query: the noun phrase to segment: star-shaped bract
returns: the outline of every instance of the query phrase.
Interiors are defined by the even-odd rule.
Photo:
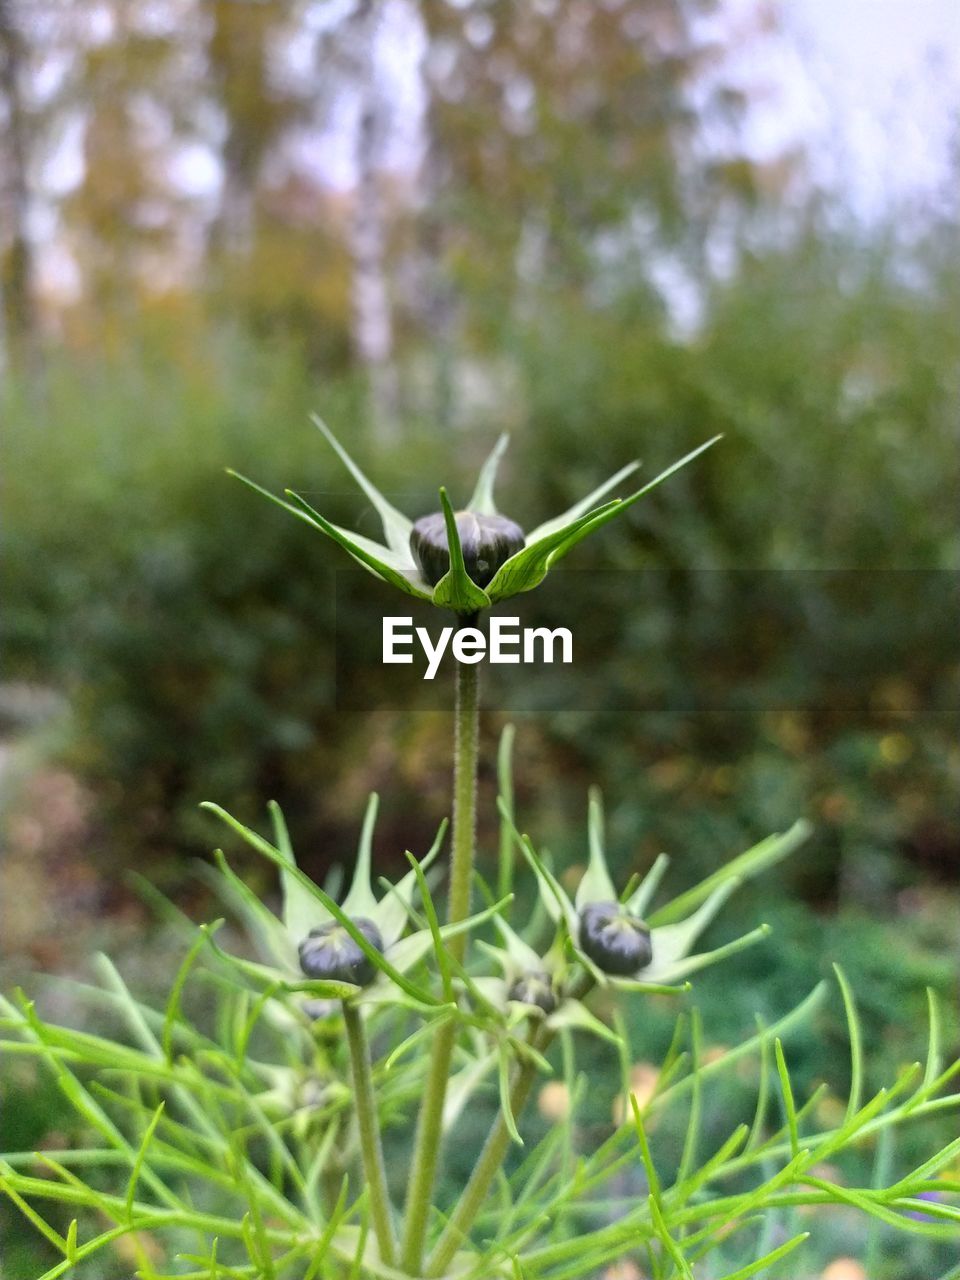
[[[631,462],[559,516],[546,521],[525,534],[525,545],[502,563],[484,589],[471,579],[466,570],[455,515],[445,489],[440,488],[440,503],[446,525],[450,567],[434,587],[424,578],[411,547],[412,520],[394,507],[358,466],[321,419],[313,417],[316,424],[377,511],[384,531],[382,543],[332,524],[297,493],[287,490],[288,502],[241,475],[237,476],[246,484],[336,541],[365,569],[409,595],[465,615],[472,615],[500,601],[538,586],[550,569],[590,532],[609,522],[717,441],[719,435],[698,447],[625,499],[601,500],[640,465]],[[499,516],[493,493],[497,470],[509,437],[502,435],[482,468],[466,511],[481,516]]]
[[[279,806],[271,805],[276,844],[269,842],[214,804],[204,804],[280,870],[283,901],[282,917],[275,916],[228,866],[221,852],[216,856],[231,892],[273,962],[270,966],[232,957],[225,957],[263,985],[290,991],[302,991],[314,998],[354,999],[363,1004],[396,1002],[435,1012],[441,1001],[406,978],[406,973],[433,948],[434,940],[429,928],[406,934],[415,892],[423,874],[440,852],[447,824],[442,823],[432,847],[422,861],[378,900],[371,886],[371,849],[378,804],[377,794],[371,794],[364,817],[354,872],[347,894],[339,905],[298,868]],[[373,981],[365,987],[343,981],[304,978],[300,963],[300,945],[312,930],[333,922],[341,926],[377,972]],[[439,931],[444,938],[474,926],[491,913],[487,912]],[[358,919],[374,923],[383,945],[381,952],[354,922]]]
[[[545,862],[538,855],[528,837],[514,831],[524,855],[537,876],[541,897],[551,918],[566,931],[578,959],[600,986],[610,985],[633,991],[663,992],[673,990],[691,974],[765,937],[769,928],[765,924],[710,952],[690,954],[697,940],[733,892],[748,878],[786,857],[808,834],[808,825],[800,821],[783,834],[769,837],[657,912],[647,926],[643,920],[670,860],[662,854],[636,888],[619,898],[606,863],[602,803],[598,789],[591,791],[588,815],[589,861],[572,901]],[[584,913],[597,904],[612,905],[649,933],[648,963],[641,963],[633,973],[611,972],[600,967],[583,946]],[[506,820],[511,821],[504,806],[500,806]],[[688,907],[696,908],[683,916],[682,912]]]
[[[475,984],[492,1004],[506,1011],[512,1023],[530,1016],[541,1020],[550,1031],[557,1031],[566,1028],[587,1031],[617,1044],[617,1036],[588,1010],[581,1001],[567,994],[564,988],[570,967],[564,958],[562,945],[554,944],[542,957],[513,930],[504,918],[498,914],[492,918],[504,944],[502,948],[481,941],[477,944],[497,963],[504,977],[483,977],[474,979]],[[551,996],[550,1001],[537,1000],[542,982]]]

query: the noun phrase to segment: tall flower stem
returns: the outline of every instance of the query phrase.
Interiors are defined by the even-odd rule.
[[[381,1259],[389,1266],[394,1264],[396,1249],[376,1107],[373,1090],[370,1052],[360,1012],[346,999],[342,1005],[352,1067],[355,1106],[358,1122],[364,1174],[368,1185],[370,1210]]]
[[[492,1183],[502,1165],[512,1139],[502,1111],[492,1127],[466,1187],[435,1248],[428,1261],[425,1273],[428,1277],[441,1276],[464,1241],[483,1204]],[[537,1064],[527,1059],[517,1065],[510,1093],[511,1111],[518,1117],[526,1103],[537,1074]],[[541,1053],[554,1037],[549,1032],[533,1041],[535,1046]]]
[[[479,666],[460,663],[456,672],[456,693],[452,856],[448,916],[450,923],[457,923],[468,916],[476,841],[476,800],[478,755],[479,699]],[[417,1276],[421,1271],[425,1236],[440,1149],[444,1105],[457,1031],[456,1020],[449,1020],[436,1033],[418,1124],[405,1211],[401,1264],[408,1275]],[[464,958],[467,939],[464,933],[449,939],[449,951],[460,962]]]
[[[435,1248],[428,1261],[424,1274],[428,1277],[441,1276],[461,1246],[481,1209],[490,1187],[502,1165],[512,1138],[502,1110],[491,1129],[466,1187]],[[537,1073],[537,1063],[526,1057],[516,1065],[510,1093],[511,1110],[514,1117],[519,1117],[527,1101]],[[530,1045],[541,1054],[545,1053],[555,1038],[555,1031],[539,1025],[530,1031]],[[593,979],[583,972],[575,980],[566,994],[569,999],[580,1000],[592,989]]]

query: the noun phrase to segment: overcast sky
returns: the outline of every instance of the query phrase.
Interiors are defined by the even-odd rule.
[[[822,140],[824,175],[849,187],[853,198],[864,212],[884,203],[888,195],[903,192],[930,193],[944,182],[948,154],[960,139],[960,0],[779,0],[778,13],[802,64],[808,86],[802,108],[811,137]]]

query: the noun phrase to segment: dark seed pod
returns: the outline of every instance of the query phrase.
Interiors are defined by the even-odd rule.
[[[299,944],[299,956],[301,968],[306,976],[313,979],[349,982],[361,986],[367,986],[376,976],[377,968],[343,926],[336,920],[310,930],[309,935]],[[358,917],[351,922],[374,949],[382,953],[384,949],[383,939],[376,925],[368,918]]]
[[[508,992],[508,999],[536,1007],[547,1016],[557,1008],[557,996],[549,975],[544,972],[532,972],[524,974],[513,982]]]
[[[602,971],[619,976],[630,976],[650,964],[653,955],[650,930],[639,917],[629,912],[619,903],[609,902],[589,904],[580,911],[579,949]]]
[[[516,523],[500,515],[482,515],[467,511],[459,511],[454,516],[463,554],[466,573],[478,587],[486,587],[504,563],[525,546],[524,532]],[[413,526],[410,537],[411,550],[427,582],[434,587],[449,570],[450,562],[446,524],[442,512],[421,517]]]

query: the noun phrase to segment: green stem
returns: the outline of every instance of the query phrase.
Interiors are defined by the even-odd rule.
[[[382,1261],[391,1266],[395,1259],[395,1242],[386,1182],[385,1166],[380,1138],[373,1088],[370,1053],[360,1012],[347,1000],[343,1000],[342,1005],[351,1059],[354,1089],[354,1100],[358,1122],[364,1172],[368,1187],[372,1221]]]
[[[463,1244],[483,1204],[490,1187],[503,1161],[512,1140],[504,1115],[500,1113],[493,1125],[466,1187],[433,1252],[428,1261],[425,1274],[429,1277],[437,1277],[443,1274],[458,1250]],[[517,1067],[510,1093],[511,1109],[515,1117],[519,1116],[528,1098],[537,1073],[536,1064],[527,1058]],[[554,1036],[549,1031],[534,1045],[542,1053]]]
[[[479,698],[479,670],[477,665],[458,664],[456,679],[453,830],[448,919],[453,924],[468,917],[476,838],[476,801],[478,754]],[[420,1275],[425,1237],[440,1148],[444,1104],[457,1032],[456,1020],[447,1021],[436,1033],[418,1124],[407,1196],[401,1265],[410,1276]],[[465,933],[449,939],[449,950],[458,962],[464,959],[467,940]]]
[[[425,1273],[429,1278],[441,1275],[465,1240],[482,1206],[491,1185],[501,1167],[512,1139],[504,1115],[501,1111],[492,1127],[466,1187],[435,1248],[428,1261]],[[515,1119],[519,1117],[527,1101],[537,1073],[537,1063],[525,1057],[516,1067],[510,1095],[511,1111]],[[540,1024],[530,1031],[529,1043],[541,1054],[546,1053],[557,1033]],[[593,981],[589,974],[581,973],[574,981],[566,994],[566,999],[581,1000],[592,989]]]
[[[449,923],[456,923],[465,919],[469,913],[476,840],[476,803],[478,759],[479,713],[479,665],[458,664],[456,687],[454,781],[453,829],[450,891],[448,913]],[[450,940],[449,950],[457,961],[463,961],[466,949],[467,935],[463,932]]]

